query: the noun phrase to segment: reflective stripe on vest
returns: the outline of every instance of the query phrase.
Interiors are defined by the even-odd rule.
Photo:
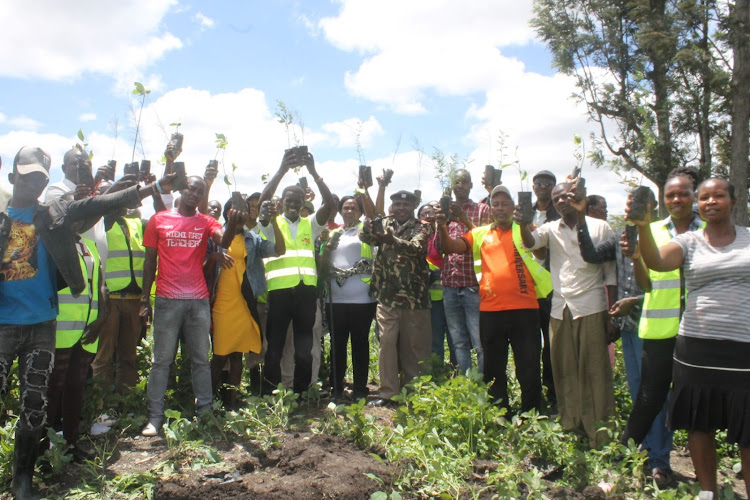
[[[97,319],[98,315],[98,301],[99,279],[99,272],[100,258],[95,245],[91,240],[82,237],[80,243],[76,245],[81,268],[86,284],[86,289],[77,297],[73,296],[69,286],[58,292],[59,314],[57,318],[56,349],[72,348],[81,338],[85,327]],[[82,344],[83,349],[91,353],[97,353],[98,340],[91,344]],[[83,257],[80,244],[85,245],[89,255]]]
[[[264,259],[266,272],[266,278],[269,291],[292,288],[298,285],[301,279],[305,285],[316,286],[317,282],[317,275],[314,254],[314,244],[312,234],[312,224],[309,218],[300,218],[298,227],[296,240],[292,240],[290,228],[287,220],[283,215],[279,215],[276,220],[286,245],[286,251],[283,256]]]
[[[548,296],[552,291],[551,275],[542,265],[535,261],[530,250],[526,249],[523,245],[520,227],[514,222],[512,225],[512,236],[514,245],[522,260],[529,274],[533,281],[537,298],[543,298]],[[476,228],[471,231],[473,242],[472,248],[474,261],[474,270],[477,278],[477,282],[480,283],[482,278],[482,269],[481,248],[486,237],[491,232],[491,225],[487,225]]]
[[[652,290],[645,295],[639,326],[639,337],[650,339],[664,339],[671,338],[677,335],[681,316],[681,268],[671,271],[659,272],[648,269]],[[661,247],[669,243],[672,239],[667,226],[667,220],[653,222],[650,227],[656,246]]]
[[[372,260],[372,247],[368,244],[361,242],[361,246],[360,257],[364,259]],[[371,281],[371,275],[362,275],[361,280],[365,283],[369,285]],[[344,233],[342,228],[337,228],[330,232],[332,234],[336,232]],[[363,222],[359,222],[356,227],[361,233]],[[321,245],[321,253],[323,249]]]
[[[105,280],[108,288],[113,292],[125,289],[131,282],[131,269],[138,287],[142,289],[143,268],[145,260],[145,248],[143,244],[143,228],[141,219],[125,217],[121,219],[128,228],[130,246],[121,226],[117,221],[112,226],[106,233],[108,246],[108,252],[105,264]],[[132,269],[131,266],[131,254],[132,256]]]
[[[438,301],[443,300],[443,287],[439,278],[430,283],[429,290],[431,301]],[[429,270],[432,271],[440,270],[440,268],[428,260],[427,260]]]

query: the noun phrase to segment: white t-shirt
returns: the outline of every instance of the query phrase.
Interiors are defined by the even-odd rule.
[[[687,293],[685,308],[679,330],[679,335],[719,340],[728,340],[740,342],[750,342],[750,308],[747,303],[750,292],[750,229],[736,225],[736,239],[725,247],[713,247],[706,241],[704,229],[677,235],[672,241],[682,249],[684,257],[683,268]]]
[[[343,286],[339,286],[334,279],[330,279],[331,301],[335,303],[349,303],[354,304],[371,303],[376,301],[369,294],[369,285],[362,281],[363,275],[357,274],[350,277],[344,282]],[[348,229],[343,230],[337,248],[331,253],[331,261],[332,265],[344,270],[352,267],[358,261],[362,259],[361,254],[362,241],[359,238],[359,231],[356,226]]]

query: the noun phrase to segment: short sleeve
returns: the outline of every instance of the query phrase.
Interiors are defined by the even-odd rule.
[[[682,251],[683,256],[687,256],[690,248],[693,244],[695,240],[696,235],[694,231],[689,231],[675,236],[671,241],[679,246]]]
[[[462,239],[468,244],[470,251],[473,247],[473,235],[472,231],[467,231],[465,234],[460,237]]]
[[[157,215],[153,215],[146,226],[144,234],[143,241],[144,246],[154,248],[158,247],[158,234],[156,226],[157,226]]]
[[[222,232],[223,227],[219,222],[212,217],[204,214],[202,214],[205,219],[208,223],[207,228],[207,232],[205,235],[206,238],[211,239],[217,230]]]

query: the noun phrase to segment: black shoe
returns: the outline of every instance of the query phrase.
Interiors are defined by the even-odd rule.
[[[372,407],[396,408],[399,404],[394,401],[387,398],[378,398],[371,401],[366,405]]]

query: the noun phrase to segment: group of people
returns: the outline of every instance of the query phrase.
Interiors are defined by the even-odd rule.
[[[153,326],[153,356],[147,384],[148,422],[141,434],[158,436],[163,422],[169,374],[179,346],[191,364],[196,415],[207,412],[224,384],[223,405],[236,409],[243,368],[248,367],[261,392],[269,393],[282,384],[301,394],[318,381],[324,331],[330,332],[330,388],[333,398],[361,399],[369,397],[370,332],[374,322],[379,342],[379,391],[367,404],[391,408],[404,386],[424,371],[433,353],[444,361],[446,344],[451,365],[462,375],[475,366],[484,375],[492,400],[511,411],[558,410],[562,426],[599,448],[607,438],[606,424],[615,413],[612,343],[621,336],[628,384],[634,404],[623,436],[646,449],[655,481],[669,482],[672,429],[688,429],[691,455],[702,490],[716,492],[715,430],[728,429],[728,440],[739,444],[744,471],[750,469],[750,319],[740,303],[750,289],[750,231],[731,222],[735,194],[729,182],[715,177],[699,183],[696,171],[682,167],[671,172],[663,190],[667,219],[651,222],[657,199],[651,197],[645,215],[628,221],[639,229],[637,243],[608,226],[605,198],[581,195],[578,178],[560,182],[546,169],[533,175],[534,204],[529,214],[506,186],[483,184],[488,196],[478,202],[471,200],[472,178],[466,169],[452,173],[450,209],[438,202],[423,204],[413,191],[397,190],[385,207],[388,176],[378,177],[374,201],[366,179],[360,179],[351,194],[337,198],[324,183],[307,148],[287,149],[278,170],[260,192],[222,202],[208,200],[217,168],[209,164],[203,177],[179,178],[172,168],[179,151],[169,144],[164,177],[126,175],[115,182],[112,167],[100,167],[94,175],[88,157],[75,148],[64,155],[62,181],[47,187],[52,159],[40,148],[26,147],[17,152],[9,178],[14,192],[0,198],[0,378],[4,389],[13,362],[18,357],[21,401],[13,463],[13,494],[22,499],[31,496],[33,472],[46,426],[61,423],[64,437],[74,451],[79,432],[84,388],[90,368],[97,383],[127,392],[137,383],[136,349],[149,324]],[[304,166],[323,200],[315,212],[313,189],[292,183],[275,196],[286,173]],[[511,408],[506,375],[510,347],[521,392],[520,408]],[[137,207],[152,195],[155,215],[144,221]],[[345,383],[349,343],[351,350],[353,383]]]

